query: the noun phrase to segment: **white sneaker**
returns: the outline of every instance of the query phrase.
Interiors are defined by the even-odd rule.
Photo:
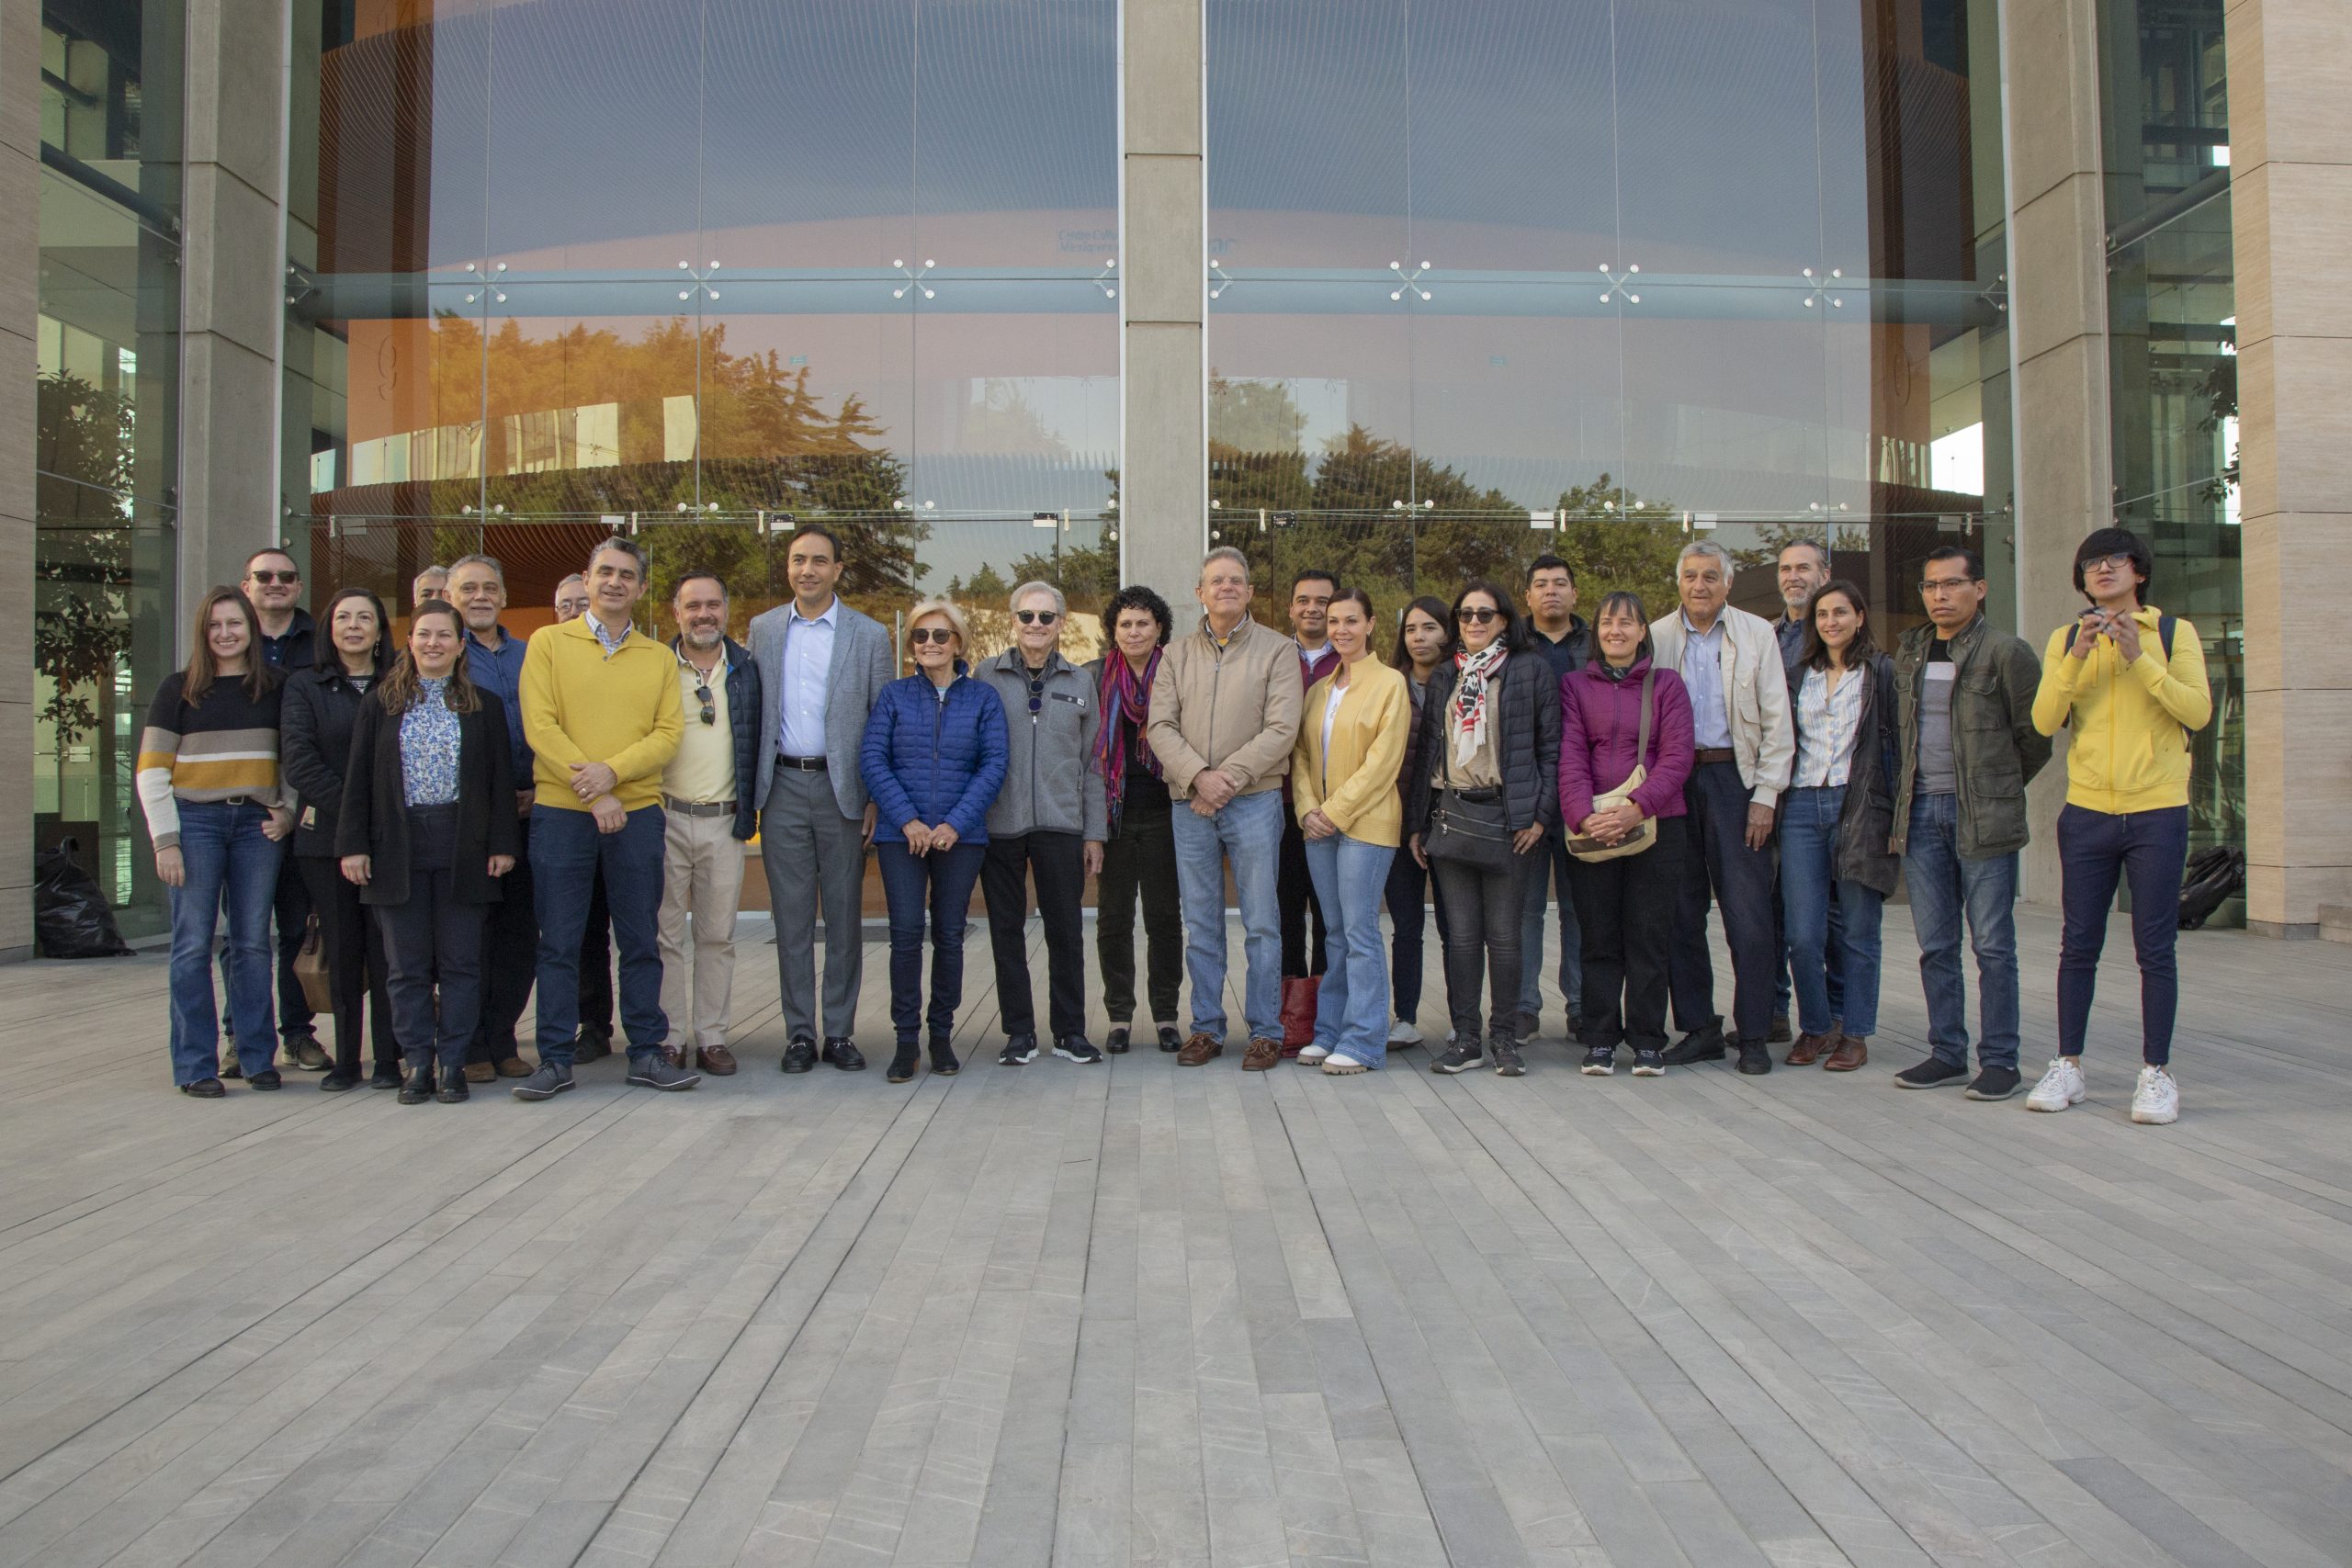
[[[1387,1039],[1387,1044],[1393,1047],[1419,1045],[1423,1038],[1416,1024],[1408,1021],[1399,1020],[1392,1023]]]
[[[2131,1121],[2136,1123],[2152,1124],[2167,1124],[2177,1122],[2179,1112],[2179,1098],[2177,1083],[2165,1068],[2144,1065],[2139,1075],[2131,1108]]]
[[[1346,1076],[1364,1073],[1369,1070],[1367,1064],[1358,1061],[1343,1053],[1333,1053],[1322,1063],[1321,1070],[1324,1074],[1333,1076]]]
[[[2047,1071],[2028,1096],[2027,1108],[2036,1111],[2061,1111],[2083,1100],[2086,1093],[2084,1079],[2075,1058],[2062,1055],[2052,1060]]]
[[[1319,1063],[1331,1055],[1330,1049],[1317,1045],[1308,1045],[1299,1051],[1296,1060],[1304,1064],[1312,1065]]]

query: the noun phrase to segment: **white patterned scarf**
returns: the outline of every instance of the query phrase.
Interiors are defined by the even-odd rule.
[[[1498,683],[1501,671],[1510,655],[1500,637],[1479,653],[1456,652],[1455,662],[1459,673],[1455,699],[1460,722],[1454,739],[1454,761],[1464,766],[1487,744],[1488,689]]]

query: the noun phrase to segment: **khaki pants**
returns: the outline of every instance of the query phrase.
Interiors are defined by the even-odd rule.
[[[668,1043],[687,1062],[687,1050],[726,1045],[734,962],[734,932],[744,868],[744,845],[732,836],[733,816],[694,817],[666,810],[663,897],[659,919],[659,942],[662,967],[662,1003],[669,1021]]]

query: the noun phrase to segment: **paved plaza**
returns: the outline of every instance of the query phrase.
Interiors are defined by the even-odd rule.
[[[1417,1050],[1367,1077],[1239,1071],[1239,1050],[1199,1071],[1150,1049],[1101,1066],[995,1066],[985,942],[974,937],[960,1077],[887,1086],[884,949],[867,950],[865,1073],[782,1076],[771,948],[747,944],[738,985],[740,1077],[674,1097],[625,1089],[618,1058],[583,1068],[580,1091],[537,1106],[487,1090],[461,1108],[317,1092],[313,1076],[201,1104],[169,1089],[161,957],[0,970],[0,1562],[31,1565],[789,1564],[1430,1564],[1736,1568],[1746,1564],[2346,1565],[2352,1542],[2352,952],[2218,933],[2184,937],[2179,1124],[2127,1124],[2137,1016],[2127,927],[2111,939],[2084,1106],[2059,1117],[1891,1087],[1924,1033],[1908,919],[1889,909],[1885,1023],[1865,1072],[1675,1070],[1659,1081],[1578,1077],[1552,1009],[1524,1079],[1432,1077]],[[2023,911],[2029,1081],[2048,1054],[2056,920]]]

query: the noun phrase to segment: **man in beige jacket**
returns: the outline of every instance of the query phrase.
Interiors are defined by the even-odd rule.
[[[1246,1070],[1265,1070],[1280,1060],[1280,944],[1276,885],[1283,817],[1281,787],[1300,722],[1302,696],[1295,642],[1250,618],[1250,568],[1238,550],[1221,547],[1205,557],[1198,593],[1204,614],[1199,629],[1168,647],[1152,687],[1147,737],[1178,807],[1172,819],[1192,991],[1192,1032],[1178,1055],[1179,1066],[1199,1066],[1222,1054],[1227,1023],[1224,1002],[1227,961],[1224,909],[1225,866],[1230,862],[1244,927],[1244,1012],[1250,1038],[1243,1063]]]

